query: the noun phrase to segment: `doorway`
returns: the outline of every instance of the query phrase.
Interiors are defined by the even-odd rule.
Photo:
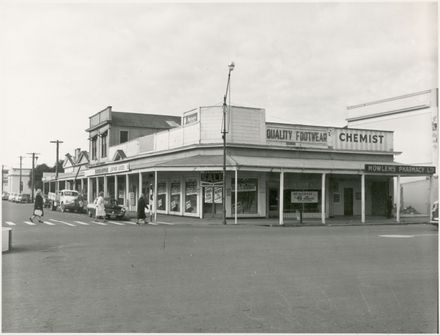
[[[203,218],[213,218],[222,217],[223,213],[222,192],[222,186],[203,186]]]
[[[344,188],[344,216],[353,216],[353,188]]]

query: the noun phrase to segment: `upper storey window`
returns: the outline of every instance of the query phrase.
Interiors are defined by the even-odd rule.
[[[120,143],[123,143],[128,141],[128,131],[122,130],[120,132]]]

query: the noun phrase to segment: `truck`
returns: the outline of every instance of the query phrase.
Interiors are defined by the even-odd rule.
[[[84,198],[80,195],[78,191],[74,190],[69,190],[65,189],[58,192],[49,192],[48,197],[51,210],[57,210],[58,206],[62,212],[69,211],[84,212],[86,206],[86,202]]]

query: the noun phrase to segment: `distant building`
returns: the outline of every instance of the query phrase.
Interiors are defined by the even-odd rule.
[[[7,191],[9,193],[14,193],[19,194],[20,192],[20,168],[13,168],[9,170],[7,177],[7,182],[8,186]],[[22,168],[21,171],[22,191],[21,193],[27,194],[31,194],[31,189],[28,185],[30,178],[31,169]]]
[[[2,165],[2,192],[8,192],[8,172],[9,170],[5,168]]]
[[[418,213],[426,214],[429,209],[429,194],[431,194],[431,200],[438,200],[438,139],[439,135],[438,124],[439,113],[438,108],[438,89],[433,89],[380,100],[368,102],[347,107],[348,113],[347,123],[349,128],[356,128],[389,130],[394,132],[394,150],[402,153],[396,157],[396,161],[406,164],[421,165],[431,165],[436,167],[436,172],[431,181],[430,177],[406,177],[401,180],[401,200],[402,208],[410,206],[416,209]]]

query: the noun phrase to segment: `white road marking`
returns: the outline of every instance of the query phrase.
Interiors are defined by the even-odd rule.
[[[76,225],[63,221],[52,219],[48,219],[55,222],[57,222],[62,223],[67,225],[70,226],[76,226]]]
[[[26,224],[31,225],[37,225],[35,223],[28,221],[24,221]]]
[[[116,225],[126,225],[124,223],[113,221],[107,221],[109,222]]]
[[[131,221],[121,221],[124,223],[129,224],[136,225],[136,223]]]
[[[73,221],[76,223],[83,225],[88,225],[90,224],[85,222],[79,221]]]
[[[44,221],[45,224],[50,225],[56,225],[53,223],[48,221]]]
[[[10,221],[6,221],[5,223],[11,226],[17,225],[15,223]]]
[[[103,222],[95,221],[92,222],[99,225],[103,225],[106,226],[107,224]]]
[[[415,236],[413,235],[377,235],[380,237],[395,238],[412,238]]]

